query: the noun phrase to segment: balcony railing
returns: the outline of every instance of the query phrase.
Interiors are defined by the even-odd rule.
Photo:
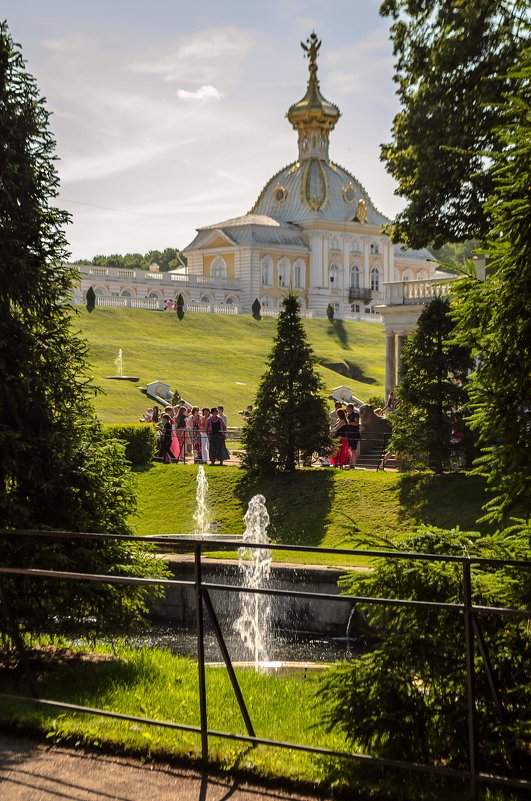
[[[371,301],[372,297],[372,290],[368,288],[352,287],[352,285],[349,289],[349,304],[357,300],[361,301],[362,303],[367,304]]]
[[[436,297],[445,297],[451,295],[451,282],[456,279],[451,278],[442,279],[432,278],[432,279],[395,282],[384,284],[384,304],[388,306],[399,305],[409,305],[425,303]]]

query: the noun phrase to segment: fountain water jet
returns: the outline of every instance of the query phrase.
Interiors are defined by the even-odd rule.
[[[240,615],[234,624],[234,629],[238,632],[245,647],[251,654],[256,670],[273,666],[269,661],[269,642],[271,634],[271,601],[268,596],[252,593],[244,593],[241,597]],[[242,586],[250,588],[262,588],[267,585],[271,571],[272,553],[270,549],[242,547],[239,550],[239,565],[242,576]],[[269,517],[265,504],[265,496],[257,495],[250,500],[244,519],[246,527],[242,540],[243,543],[270,543],[267,533]]]
[[[195,522],[194,535],[201,536],[210,535],[212,522],[210,509],[208,501],[208,491],[209,487],[205,472],[203,465],[200,465],[198,471],[196,482],[197,482],[196,493],[196,510],[193,515]]]
[[[123,376],[123,360],[122,351],[121,347],[118,351],[118,353],[117,357],[114,362],[114,363],[117,369],[117,373],[118,377],[122,378]]]
[[[118,374],[107,376],[108,379],[128,381],[137,382],[139,379],[135,376],[127,376],[123,374],[123,355],[121,347],[118,351],[117,357],[114,361],[114,363]]]

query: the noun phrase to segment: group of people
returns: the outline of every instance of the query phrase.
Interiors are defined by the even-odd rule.
[[[361,439],[360,428],[360,415],[358,410],[350,403],[343,408],[342,402],[336,400],[334,409],[330,414],[330,429],[333,442],[332,448],[328,459],[324,457],[320,459],[322,466],[343,467],[354,469],[359,453],[359,444]]]
[[[221,465],[231,457],[226,445],[227,420],[223,406],[198,408],[198,406],[189,407],[181,400],[176,406],[167,405],[161,414],[159,406],[155,406],[148,410],[140,422],[151,422],[156,425],[158,444],[158,456],[165,463],[178,462],[193,458],[196,463],[204,464],[209,463],[213,465],[217,463]]]

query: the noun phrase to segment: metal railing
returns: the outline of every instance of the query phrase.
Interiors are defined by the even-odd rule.
[[[211,443],[208,432],[186,429],[173,429],[170,459],[175,462],[190,463],[208,461],[208,453]],[[227,451],[240,452],[242,448],[241,441],[242,428],[238,427],[229,427],[220,435],[213,435],[214,446],[225,445]],[[201,433],[206,433],[209,448],[205,451],[202,445],[206,440],[201,437]],[[159,453],[155,458],[160,460],[160,446]],[[231,457],[225,457],[223,461],[227,460]],[[159,439],[158,445],[162,444]]]
[[[23,576],[39,579],[56,579],[113,584],[179,586],[193,589],[195,597],[200,725],[196,726],[126,714],[38,697],[16,622],[16,609],[8,609],[5,594],[0,581],[0,602],[8,630],[13,631],[13,640],[19,649],[32,695],[26,696],[0,692],[0,699],[112,718],[196,733],[200,736],[202,759],[207,762],[209,754],[209,738],[213,737],[260,745],[297,750],[313,754],[358,761],[377,766],[469,780],[471,799],[479,799],[479,786],[503,786],[531,791],[531,780],[487,773],[478,768],[478,749],[479,737],[476,720],[476,681],[474,661],[476,643],[486,675],[489,688],[499,712],[504,710],[479,620],[484,615],[493,615],[505,618],[531,620],[531,611],[502,607],[488,607],[473,604],[471,571],[473,566],[487,568],[512,567],[531,570],[531,561],[512,560],[380,550],[329,548],[257,543],[246,543],[246,549],[266,549],[318,555],[329,554],[398,560],[430,561],[460,565],[462,570],[462,603],[442,602],[382,597],[350,596],[270,588],[255,588],[204,581],[202,577],[202,552],[205,547],[209,550],[233,550],[241,546],[241,539],[201,539],[178,536],[131,537],[122,535],[65,532],[0,530],[0,537],[9,538],[24,536],[33,538],[108,539],[146,542],[161,546],[172,544],[193,552],[195,569],[194,581],[146,578],[0,566],[0,576]],[[308,602],[325,601],[398,607],[423,610],[451,611],[463,616],[463,641],[465,662],[468,732],[468,771],[437,764],[425,764],[346,751],[340,751],[257,736],[243,696],[211,597],[210,592],[253,593],[283,598],[294,597]],[[205,609],[209,616],[246,729],[247,735],[209,729],[208,722],[204,628]]]

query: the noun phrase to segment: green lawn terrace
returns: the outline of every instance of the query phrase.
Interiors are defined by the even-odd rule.
[[[189,313],[180,322],[175,313],[121,308],[97,308],[90,314],[83,308],[76,307],[72,323],[88,341],[90,361],[95,384],[105,391],[94,398],[97,416],[103,423],[137,422],[152,402],[138,390],[154,380],[165,381],[188,401],[201,406],[223,403],[230,425],[237,426],[242,422],[238,412],[253,401],[260,378],[264,371],[276,329],[276,320],[272,318],[254,319],[250,316],[231,316]],[[336,386],[345,385],[351,388],[354,395],[363,400],[375,395],[384,396],[385,340],[383,325],[322,319],[308,319],[304,324],[319,364],[318,368],[329,396]],[[139,376],[139,383],[107,379],[116,372],[115,361],[121,347],[124,375]]]

